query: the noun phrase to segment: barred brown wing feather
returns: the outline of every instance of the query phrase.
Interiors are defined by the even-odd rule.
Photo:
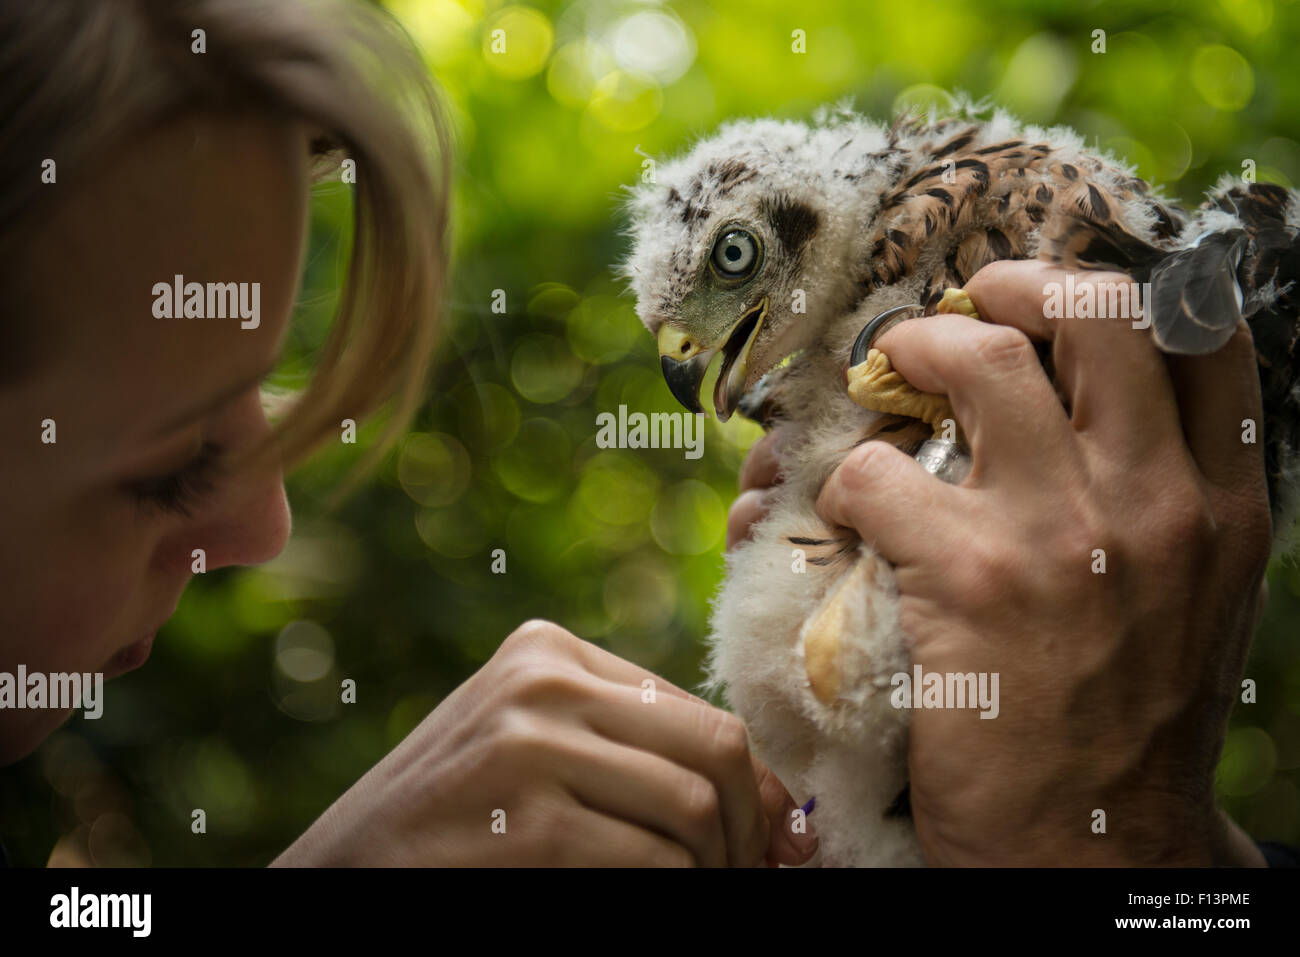
[[[1147,243],[1116,225],[1100,223],[1073,212],[1063,211],[1057,213],[1045,232],[1041,258],[1069,269],[1093,269],[1106,267],[1129,273],[1136,279],[1143,280],[1154,265],[1167,255],[1167,251]]]

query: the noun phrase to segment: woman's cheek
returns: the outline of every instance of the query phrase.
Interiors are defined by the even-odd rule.
[[[143,616],[159,612],[143,608],[142,569],[136,557],[125,554],[120,550],[87,543],[68,556],[67,570],[52,576],[51,588],[33,612],[45,619],[38,630],[45,635],[54,660],[51,671],[100,671],[110,658],[124,647],[146,636],[147,630],[154,622]]]
[[[98,671],[121,649],[145,637],[173,609],[156,573],[150,573],[151,525],[146,516],[133,512],[133,503],[127,502],[117,509],[102,502],[94,520],[61,522],[33,548],[23,593],[18,598],[25,637],[17,642],[29,668],[45,672]]]

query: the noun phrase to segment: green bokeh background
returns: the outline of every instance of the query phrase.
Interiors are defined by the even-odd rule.
[[[658,372],[655,349],[609,267],[622,255],[617,202],[642,173],[643,155],[673,154],[729,117],[764,114],[800,118],[844,96],[879,118],[952,88],[989,96],[1033,122],[1067,124],[1138,165],[1139,173],[1186,202],[1253,159],[1260,181],[1300,182],[1300,82],[1294,70],[1300,20],[1294,1],[950,4],[945,2],[543,3],[528,7],[446,0],[391,0],[447,92],[458,136],[454,275],[446,335],[428,400],[410,434],[365,488],[332,514],[323,503],[378,430],[368,424],[356,445],[330,447],[289,479],[296,533],[283,555],[262,568],[221,570],[195,579],[146,668],[113,683],[102,721],[72,720],[35,755],[0,775],[0,830],[16,864],[82,860],[99,864],[265,864],[488,657],[516,625],[544,616],[686,687],[698,682],[709,599],[719,580],[726,508],[734,495],[737,467],[758,429],[741,421],[707,425],[704,458],[688,461],[680,450],[599,450],[594,439],[600,410],[676,411]],[[1238,706],[1220,769],[1219,796],[1253,836],[1300,843],[1300,571],[1275,562],[1269,606],[1247,672],[1258,684],[1258,703]],[[335,304],[350,211],[347,186],[317,186],[304,289],[280,383],[301,383]],[[339,704],[341,679],[357,681],[357,703]],[[207,834],[191,834],[191,808],[206,809]],[[491,30],[506,29],[507,53],[490,52]],[[492,573],[492,549],[505,549],[506,574]],[[805,31],[807,53],[792,53],[793,31]],[[505,290],[505,314],[490,310],[496,289]],[[1092,53],[1095,30],[1105,30],[1106,53]]]

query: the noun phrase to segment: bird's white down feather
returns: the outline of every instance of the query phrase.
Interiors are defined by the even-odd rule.
[[[637,312],[652,332],[675,316],[722,222],[752,217],[762,197],[781,193],[813,206],[821,222],[808,252],[773,297],[774,304],[794,286],[810,291],[807,315],[774,320],[767,352],[804,351],[782,371],[782,402],[794,434],[782,452],[783,483],[751,539],[728,555],[726,581],[714,602],[707,684],[720,689],[749,730],[756,753],[774,770],[800,804],[815,795],[814,822],[822,847],[812,865],[914,865],[923,863],[910,818],[885,816],[906,782],[908,711],[890,705],[890,677],[911,667],[907,640],[901,628],[893,572],[866,542],[856,545],[858,555],[797,572],[792,536],[819,540],[836,534],[812,510],[825,479],[865,434],[876,415],[851,403],[844,390],[844,369],[852,341],[870,318],[889,307],[916,301],[943,251],[925,251],[909,276],[873,291],[854,306],[853,265],[863,261],[880,194],[898,173],[876,154],[888,144],[886,127],[841,109],[824,114],[812,125],[771,119],[730,123],[683,157],[660,165],[656,182],[636,189],[628,202],[633,249],[623,269],[637,297]],[[828,706],[814,695],[805,666],[802,630],[846,574],[852,594],[850,620],[839,638],[839,696]],[[1132,169],[1084,145],[1077,134],[1064,128],[1023,127],[999,111],[985,122],[975,147],[1018,137],[1052,146],[1063,163],[1096,156],[1111,165],[1093,176],[1098,183],[1117,182]],[[708,167],[738,158],[759,175],[724,194],[698,185]],[[1115,219],[1135,236],[1152,239],[1154,216],[1136,201],[1117,210]],[[694,189],[705,212],[690,222],[666,201],[670,192]],[[925,137],[908,135],[897,144],[920,155]],[[1038,232],[1027,238],[1027,256],[1035,255]]]

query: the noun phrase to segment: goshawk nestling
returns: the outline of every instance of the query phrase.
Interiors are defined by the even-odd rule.
[[[1244,315],[1256,342],[1264,403],[1263,443],[1276,525],[1289,519],[1300,435],[1296,345],[1300,330],[1300,196],[1281,187],[1223,180],[1198,210],[1187,213],[1068,129],[1024,127],[1005,114],[963,108],[946,117],[904,118],[887,127],[842,109],[823,112],[812,124],[769,120],[733,122],[658,169],[655,183],[638,186],[629,202],[631,253],[622,268],[636,295],[638,315],[658,340],[662,367],[673,394],[691,410],[712,357],[723,353],[713,400],[719,419],[738,409],[765,422],[784,420],[791,434],[781,454],[783,482],[751,540],[729,555],[727,578],[713,609],[709,678],[747,724],[755,750],[801,801],[815,796],[820,865],[911,864],[921,860],[907,808],[906,712],[890,704],[891,676],[910,670],[892,570],[869,546],[827,526],[812,510],[821,485],[850,450],[868,437],[887,440],[915,455],[937,425],[922,411],[873,400],[871,383],[851,397],[845,383],[864,372],[859,335],[872,318],[905,304],[974,312],[958,291],[977,270],[995,260],[1041,257],[1073,267],[1112,266],[1152,285],[1145,306],[1157,343],[1168,352],[1201,353],[1217,350]],[[795,548],[807,554],[806,574],[792,573]]]

